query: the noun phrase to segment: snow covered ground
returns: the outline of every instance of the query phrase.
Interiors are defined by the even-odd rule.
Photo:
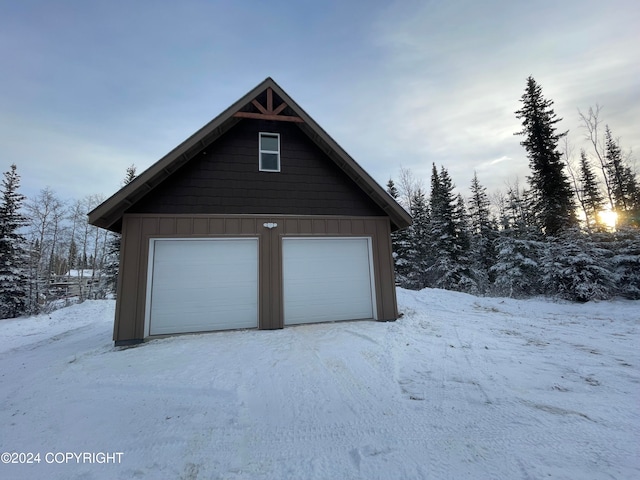
[[[359,322],[301,326],[277,331],[239,331],[165,338],[127,349],[114,348],[111,339],[113,301],[92,301],[39,317],[0,321],[0,452],[16,453],[1,460],[21,459],[16,452],[39,454],[40,464],[0,464],[0,478],[5,479],[499,479],[640,479],[640,302],[623,301],[577,304],[482,298],[437,290],[397,291],[404,317],[393,323]],[[95,455],[66,459],[68,453]]]

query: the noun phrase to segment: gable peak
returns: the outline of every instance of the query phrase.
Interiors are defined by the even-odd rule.
[[[280,90],[272,79],[269,76],[262,84],[273,84],[268,86],[254,97],[252,100],[232,115],[238,118],[245,118],[302,123],[305,122],[291,107],[283,98],[284,92],[280,94],[274,91],[274,87]]]

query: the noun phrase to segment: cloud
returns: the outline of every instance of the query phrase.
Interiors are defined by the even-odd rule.
[[[607,105],[607,119],[634,148],[639,140],[637,122],[640,117],[640,89],[636,86],[640,73],[640,52],[637,48],[636,27],[639,9],[634,7],[627,18],[617,14],[630,2],[616,2],[615,6],[598,2],[539,2],[534,9],[522,2],[489,2],[426,3],[398,2],[389,7],[376,25],[377,43],[384,52],[395,107],[386,122],[388,134],[398,140],[400,149],[413,154],[413,167],[428,173],[432,161],[444,164],[457,182],[467,184],[473,168],[485,170],[491,175],[485,180],[489,188],[502,188],[505,179],[515,176],[523,178],[529,173],[526,152],[519,144],[520,138],[513,135],[521,127],[513,112],[519,108],[526,77],[532,74],[542,86],[546,97],[555,101],[556,113],[565,120],[558,126],[560,130],[572,130],[571,139],[580,145],[582,140],[576,108],[585,109],[597,102]]]
[[[503,156],[498,158],[484,162],[480,164],[476,167],[476,170],[485,170],[490,169],[490,168],[503,162],[511,160],[511,158],[507,156]]]
[[[63,199],[80,198],[90,194],[101,193],[107,195],[114,193],[119,187],[118,183],[125,175],[126,167],[132,163],[139,164],[144,159],[144,155],[134,150],[120,150],[107,143],[101,143],[77,136],[71,132],[55,126],[39,124],[16,117],[3,116],[0,120],[0,141],[7,166],[15,162],[22,180],[22,193],[29,197],[34,197],[44,187],[49,186]]]
[[[105,3],[75,2],[64,7],[45,2],[0,7],[0,60],[10,67],[0,79],[2,98],[0,156],[23,167],[23,185],[38,189],[47,184],[75,195],[102,192],[109,195],[119,184],[128,165],[134,162],[141,170],[157,160],[266,77],[271,76],[381,184],[398,173],[401,165],[428,180],[432,162],[446,167],[461,190],[467,189],[475,168],[488,190],[503,188],[505,179],[527,176],[528,163],[519,137],[512,135],[521,127],[515,116],[528,74],[534,76],[554,105],[577,148],[583,143],[576,110],[603,104],[603,119],[621,139],[623,148],[640,151],[640,87],[640,52],[636,42],[640,11],[632,0],[539,2],[472,1],[443,2],[415,0],[388,2],[374,0],[365,7],[357,2],[235,2],[112,2]]]

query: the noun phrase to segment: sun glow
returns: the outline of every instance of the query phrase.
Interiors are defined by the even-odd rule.
[[[610,210],[606,210],[598,212],[598,217],[600,222],[606,227],[611,229],[615,229],[617,222],[618,216],[617,212]]]

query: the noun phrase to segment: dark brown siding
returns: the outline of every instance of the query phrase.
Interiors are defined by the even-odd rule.
[[[397,318],[397,311],[390,237],[390,220],[386,217],[305,217],[283,216],[167,215],[130,215],[123,218],[123,231],[114,338],[119,343],[144,339],[147,280],[149,269],[149,242],[151,238],[192,238],[249,237],[258,238],[260,243],[259,266],[259,328],[264,329],[283,328],[281,252],[281,239],[286,236],[362,236],[371,238],[372,244],[377,320],[393,320]],[[262,225],[266,222],[278,223],[276,228],[268,229]]]
[[[128,213],[199,214],[260,214],[386,216],[384,212],[322,151],[293,123],[256,120],[243,120],[175,173],[170,178],[129,209]],[[258,164],[258,132],[280,133],[281,150],[281,172],[260,172]]]

